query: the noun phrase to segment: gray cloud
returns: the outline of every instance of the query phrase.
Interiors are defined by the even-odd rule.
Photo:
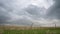
[[[0,7],[0,24],[5,23],[7,23],[7,20],[11,19],[10,18],[8,12],[5,11],[7,10],[3,10],[5,9]]]
[[[8,1],[0,0],[0,24],[4,24],[9,22],[7,21],[11,19],[10,18],[9,12],[12,11],[12,8],[10,8],[7,2]]]
[[[33,5],[29,5],[25,10],[30,14],[35,15],[39,15],[41,10],[40,9],[39,7]]]
[[[13,24],[24,25],[29,25],[30,26],[33,22],[30,20],[23,18],[25,19],[19,19],[11,22],[14,22],[9,24]]]
[[[56,19],[56,18],[59,18],[60,19],[60,15],[59,14],[60,12],[59,12],[59,7],[60,7],[59,2],[57,1],[50,8],[48,8],[50,6],[49,3],[46,2],[45,3],[43,3],[45,1],[43,0],[43,2],[40,2],[43,3],[43,5],[41,4],[41,6],[40,5],[37,5],[37,3],[36,2],[34,2],[34,0],[33,1],[31,0],[31,1],[30,0],[0,0],[0,24],[18,24],[18,25],[31,25],[32,23],[36,23],[42,25],[42,24],[49,24],[55,22],[54,19],[52,20],[52,18],[55,18]],[[47,10],[47,14],[48,14],[47,17],[46,17],[46,15],[44,15],[44,12],[45,12],[46,8],[48,8]],[[58,21],[56,20],[57,22],[59,22],[59,20]],[[47,17],[50,19],[47,19]],[[39,1],[37,0],[37,2]],[[47,7],[48,4],[48,7]],[[43,6],[43,5],[45,5]],[[38,4],[39,4],[39,3]],[[47,3],[47,4],[46,3]],[[46,4],[46,5],[45,4]],[[46,18],[45,17],[46,17]],[[35,25],[36,25],[36,24]]]
[[[29,21],[29,23],[32,22],[25,19],[25,21],[24,19],[26,15],[27,17],[28,16],[28,12],[27,15],[26,12],[24,10],[20,10],[23,8],[27,6],[29,4],[27,0],[26,1],[20,0],[0,0],[0,24],[22,24],[20,23],[26,24],[28,24]],[[24,21],[25,22],[24,23],[22,22]],[[19,2],[20,1],[22,2]],[[24,5],[25,3],[25,6]],[[20,14],[19,15],[19,13],[20,13]],[[23,19],[20,19],[21,18]],[[14,21],[14,19],[15,19],[15,20]],[[27,22],[28,23],[26,23],[26,22]]]
[[[60,19],[60,0],[55,0],[55,3],[47,10],[48,12],[47,13],[49,14],[47,14],[50,18],[59,19]]]
[[[34,19],[38,19],[42,17],[43,17],[45,8],[44,7],[40,7],[30,4],[32,5],[27,6],[29,7],[24,8],[24,12],[25,11],[31,15],[33,16],[30,16]]]

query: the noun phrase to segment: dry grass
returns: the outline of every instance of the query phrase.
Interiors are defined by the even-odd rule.
[[[55,29],[55,27],[37,27],[25,26],[0,26],[0,30],[4,29],[7,30],[7,29],[14,30],[23,30],[34,29],[53,29],[51,28]],[[56,27],[58,30],[60,27]]]
[[[22,34],[29,34],[27,33],[32,34],[60,34],[60,27],[55,27],[57,28],[53,27],[37,27],[25,26],[0,26],[0,34],[4,34],[2,33],[6,34],[10,33],[8,34],[17,34],[15,33]]]

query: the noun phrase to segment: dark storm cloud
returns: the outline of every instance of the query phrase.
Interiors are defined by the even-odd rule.
[[[7,0],[0,0],[0,24],[5,24],[9,22],[7,21],[11,19],[10,18],[9,12],[12,11],[11,5],[9,8],[9,4]]]
[[[0,0],[0,24],[21,24],[22,25],[22,24],[26,24],[27,26],[28,22],[31,23],[32,22],[27,20],[26,19],[24,20],[24,19],[20,19],[19,16],[24,15],[25,13],[24,13],[24,10],[21,11],[21,7],[24,7],[23,5],[26,3],[23,3],[23,2],[26,2],[24,1],[22,2],[22,0],[21,0],[22,4],[17,2],[20,1],[20,0]],[[16,18],[15,21],[14,18]],[[19,15],[17,14],[20,13]],[[24,18],[23,16],[22,17]],[[14,21],[14,22],[11,22]],[[21,23],[23,23],[21,24]],[[16,16],[17,15],[17,16]]]
[[[7,20],[11,19],[10,18],[8,12],[7,12],[3,10],[2,9],[1,7],[0,9],[0,24],[5,23],[7,23]],[[5,8],[3,8],[3,9],[4,9]]]
[[[8,23],[8,20],[10,20],[10,17],[9,12],[12,11],[11,5],[9,8],[9,1],[5,0],[0,0],[0,24]]]
[[[48,8],[47,12],[48,10],[47,14],[50,18],[59,19],[60,19],[60,0],[53,0],[56,2],[49,8]]]
[[[1,21],[0,22],[1,24],[26,24],[26,25],[32,23],[32,21],[39,19],[40,17],[42,17],[43,14],[42,13],[43,13],[43,10],[45,10],[45,8],[44,7],[42,8],[35,5],[29,4],[29,2],[27,2],[27,0],[26,0],[26,2],[24,0],[21,0],[21,1],[20,0],[0,0],[0,19]],[[22,7],[24,7],[23,10]],[[32,20],[31,22],[30,20]],[[26,4],[26,7],[25,7]],[[26,19],[28,19],[26,20]],[[29,4],[29,5],[28,5]],[[28,6],[27,5],[28,5]],[[22,9],[22,10],[21,9]],[[26,19],[25,18],[26,18]],[[10,20],[10,21],[9,20]],[[8,21],[9,21],[9,22]]]
[[[32,0],[30,1],[30,0],[0,0],[0,24],[12,24],[13,25],[13,24],[17,24],[17,25],[31,25],[32,23],[37,23],[38,24],[40,23],[40,24],[43,24],[46,23],[47,24],[47,23],[50,24],[50,22],[53,23],[54,21],[53,20],[49,20],[49,19],[44,19],[45,18],[44,12],[45,12],[46,8],[48,8],[47,5],[49,6],[49,3],[48,4],[46,4],[45,0],[42,0],[42,1],[41,0],[40,1],[36,0],[37,2],[34,1],[34,0]],[[55,4],[51,6],[50,8],[47,10],[48,12],[47,11],[49,17],[51,17],[51,18],[54,17],[54,18],[60,16],[59,13],[60,13],[59,11],[59,7],[56,6],[59,6],[58,1],[55,2]],[[39,4],[40,2],[41,1],[43,4]],[[40,5],[42,5],[40,6]],[[58,9],[56,10],[56,9]],[[42,1],[43,1],[43,2]],[[57,3],[57,4],[56,3]],[[38,5],[39,4],[39,5]],[[45,5],[46,4],[46,5]],[[55,7],[56,7],[56,8]],[[55,13],[56,13],[56,14]],[[44,18],[43,17],[44,17]]]

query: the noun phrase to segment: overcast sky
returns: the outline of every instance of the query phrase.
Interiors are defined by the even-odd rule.
[[[47,25],[46,26],[50,25],[54,26],[54,24],[57,24],[57,26],[60,26],[60,22],[59,24],[60,20],[60,11],[59,13],[60,9],[60,3],[59,5],[60,1],[60,0],[0,0],[0,24],[13,25],[13,24],[18,25],[32,25],[30,24],[34,23],[34,25],[38,25],[42,26],[45,25],[43,26]]]

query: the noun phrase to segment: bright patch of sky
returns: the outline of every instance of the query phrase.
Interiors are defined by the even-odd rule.
[[[37,5],[41,7],[45,7],[46,9],[50,7],[53,3],[53,1],[51,0],[32,0],[32,4],[35,5]]]

